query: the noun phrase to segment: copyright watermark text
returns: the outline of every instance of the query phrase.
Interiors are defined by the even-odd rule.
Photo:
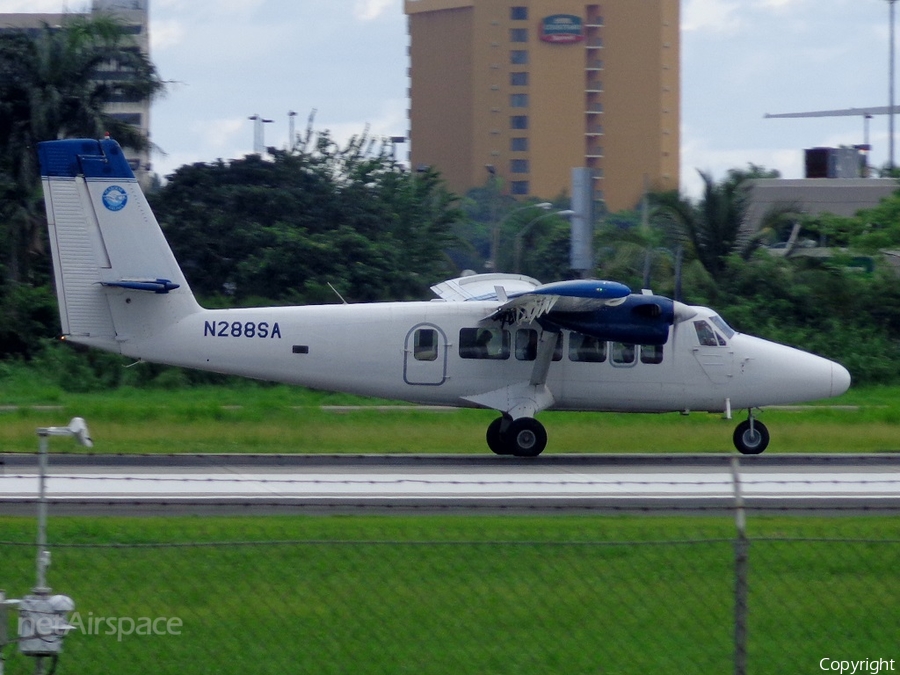
[[[896,670],[894,659],[871,659],[849,660],[836,659],[829,657],[824,657],[819,662],[819,668],[823,671],[831,671],[836,673],[853,675],[860,674],[877,675],[882,672],[888,672]]]

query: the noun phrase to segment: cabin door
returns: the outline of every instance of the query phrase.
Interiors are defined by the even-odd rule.
[[[415,326],[406,334],[404,353],[403,378],[406,383],[412,385],[428,385],[435,386],[443,384],[447,378],[447,359],[448,341],[444,331],[434,324],[423,323]]]
[[[728,344],[725,338],[721,335],[707,322],[703,320],[699,320],[692,322],[696,333],[696,342],[692,349],[695,357],[712,382],[719,384],[724,384],[729,382],[733,376],[733,351]]]

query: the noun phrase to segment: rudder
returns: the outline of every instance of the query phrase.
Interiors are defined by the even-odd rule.
[[[199,308],[119,145],[113,140],[78,139],[42,142],[38,148],[61,322],[64,336],[73,341],[112,351],[127,353],[122,345],[130,340],[141,341]]]

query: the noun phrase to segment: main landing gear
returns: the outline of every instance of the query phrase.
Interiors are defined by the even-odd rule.
[[[513,419],[506,414],[492,422],[487,429],[486,437],[488,445],[495,454],[502,455],[512,455],[520,457],[536,457],[543,451],[547,443],[547,434],[542,424],[533,418],[527,417]]]
[[[764,424],[756,420],[750,410],[747,420],[738,424],[734,432],[733,441],[736,448],[741,454],[760,454],[767,448],[770,438],[768,430]]]

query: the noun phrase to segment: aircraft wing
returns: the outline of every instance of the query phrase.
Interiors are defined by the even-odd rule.
[[[536,323],[548,331],[570,330],[599,339],[634,344],[663,345],[668,339],[669,327],[692,316],[695,312],[685,305],[665,297],[649,294],[632,294],[628,287],[618,282],[599,280],[572,280],[543,284],[532,278],[519,275],[483,274],[448,280],[431,288],[442,298],[449,301],[497,301],[503,303],[484,318],[485,322],[499,322],[503,325],[525,326]]]
[[[531,290],[515,294],[488,318],[512,324],[528,324],[551,313],[586,313],[598,310],[609,305],[619,304],[632,293],[629,288],[621,283],[601,280],[570,280],[541,285]]]
[[[431,287],[431,290],[444,300],[451,301],[498,300],[505,301],[508,297],[533,290],[541,286],[540,282],[530,277],[514,274],[490,273],[486,274],[477,274],[461,277],[443,282]]]

